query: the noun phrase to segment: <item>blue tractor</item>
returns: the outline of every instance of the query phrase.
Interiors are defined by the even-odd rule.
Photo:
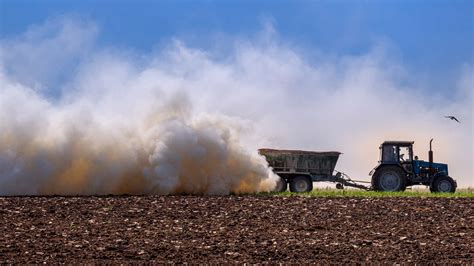
[[[431,192],[455,192],[457,185],[456,181],[448,175],[448,164],[433,163],[432,138],[430,144],[429,156],[429,161],[419,160],[417,156],[413,157],[413,141],[386,141],[381,144],[380,149],[381,153],[378,165],[368,174],[372,176],[371,182],[373,190],[382,191],[404,191],[407,187],[415,185],[424,185],[429,186]]]

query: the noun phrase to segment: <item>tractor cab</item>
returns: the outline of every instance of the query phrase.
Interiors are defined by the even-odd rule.
[[[380,156],[379,164],[388,165],[386,164],[400,165],[406,172],[413,173],[413,147],[414,141],[384,141],[380,146],[381,155]]]

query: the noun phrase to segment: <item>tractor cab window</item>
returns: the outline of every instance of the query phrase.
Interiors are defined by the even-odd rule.
[[[411,162],[412,160],[412,152],[410,148],[408,147],[400,147],[399,154],[399,158],[400,162]]]
[[[397,146],[391,145],[383,145],[382,150],[382,161],[385,162],[394,162],[398,161],[397,148]]]

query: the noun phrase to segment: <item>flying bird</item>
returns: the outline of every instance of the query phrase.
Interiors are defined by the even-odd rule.
[[[445,116],[445,118],[448,118],[455,121],[459,123],[461,123],[456,117],[452,116]]]

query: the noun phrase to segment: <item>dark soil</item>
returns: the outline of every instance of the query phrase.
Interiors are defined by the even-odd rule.
[[[14,197],[0,198],[0,263],[82,263],[147,262],[194,263],[203,262],[226,263],[230,262],[347,263],[377,262],[396,263],[408,262],[427,263],[474,263],[474,199],[420,198],[315,198],[268,196],[233,196],[219,197],[175,196],[131,197]]]

